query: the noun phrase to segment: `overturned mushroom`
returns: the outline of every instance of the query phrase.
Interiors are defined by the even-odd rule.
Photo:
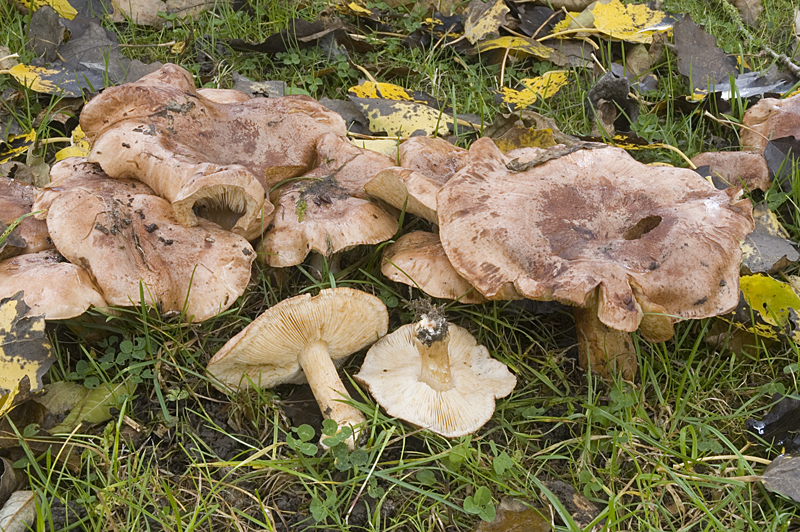
[[[441,298],[458,300],[464,303],[483,303],[488,300],[455,270],[445,254],[438,236],[424,231],[415,231],[402,236],[384,250],[381,270],[384,275],[393,281],[417,287],[430,296]]]
[[[751,202],[733,198],[738,189],[716,190],[692,170],[643,166],[621,149],[585,145],[558,152],[562,156],[512,164],[489,139],[479,139],[470,149],[470,163],[445,185],[439,195],[440,238],[453,267],[489,299],[510,295],[539,300],[554,300],[585,309],[576,311],[582,365],[607,375],[615,371],[632,378],[637,365],[628,333],[639,329],[645,337],[659,342],[672,335],[671,324],[679,319],[709,317],[730,311],[738,301],[739,244],[753,228]]]
[[[403,326],[380,340],[370,348],[360,371],[354,378],[369,388],[371,396],[391,415],[450,438],[475,432],[491,418],[495,409],[495,400],[510,394],[516,384],[516,379],[501,362],[491,358],[487,349],[477,343],[474,337],[464,329],[448,323],[443,316],[423,316],[419,322]]]
[[[334,419],[340,427],[347,425],[355,427],[366,421],[361,411],[343,402],[349,396],[332,361],[344,358],[370,345],[388,331],[388,312],[384,304],[375,296],[348,288],[323,289],[315,298],[305,294],[284,300],[269,309],[223,346],[209,362],[207,370],[223,384],[234,389],[244,389],[254,386],[269,388],[288,382],[297,383],[307,379],[324,417]],[[356,447],[359,432],[354,431],[354,435],[346,441],[351,449]]]
[[[47,209],[47,224],[53,241],[60,252],[71,262],[82,266],[89,271],[109,304],[123,306],[148,302],[166,313],[184,312],[187,320],[198,322],[213,316],[230,306],[244,292],[250,277],[250,266],[255,256],[253,249],[244,238],[224,230],[215,224],[201,219],[196,227],[185,227],[176,221],[168,202],[159,197],[147,194],[148,187],[134,181],[108,179],[93,165],[77,158],[71,158],[54,165],[56,175],[67,173],[58,165],[63,165],[71,171],[70,177],[60,178],[42,193],[36,204]]]

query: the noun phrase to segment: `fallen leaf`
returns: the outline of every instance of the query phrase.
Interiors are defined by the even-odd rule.
[[[54,361],[52,349],[45,332],[45,321],[43,316],[25,316],[30,307],[23,301],[23,291],[11,297],[0,300],[0,391],[5,394],[14,389],[24,377],[29,377],[31,384],[31,390],[35,391],[42,388],[42,378]]]
[[[709,88],[728,81],[729,76],[739,74],[736,60],[718,47],[716,38],[706,32],[699,26],[693,22],[689,16],[685,17],[674,25],[673,35],[677,62],[678,71],[689,79],[693,93],[698,90],[707,92]]]
[[[388,83],[383,83],[368,81],[356,86],[353,86],[348,89],[348,93],[358,98],[381,99],[420,103],[437,109],[441,106],[438,101],[426,93],[418,91],[412,91],[400,86]]]
[[[498,148],[504,153],[516,149],[527,147],[547,148],[559,144],[554,140],[553,131],[550,129],[538,129],[515,126],[508,130],[500,137],[493,139]]]
[[[545,481],[541,483],[556,496],[575,522],[582,528],[588,527],[591,522],[595,520],[601,511],[594,504],[568,484],[562,481],[555,480],[553,481]]]
[[[761,0],[733,0],[733,4],[739,12],[742,19],[746,24],[753,26],[763,11]]]
[[[113,22],[125,22],[129,21],[135,24],[149,26],[160,29],[167,23],[167,19],[158,14],[177,15],[177,19],[196,19],[198,15],[219,4],[209,0],[112,0],[113,11],[108,18]]]
[[[408,102],[350,97],[369,122],[369,128],[372,133],[385,133],[391,136],[401,136],[408,137],[418,135],[444,135],[448,134],[453,121],[451,117],[438,110],[422,104]]]
[[[800,449],[800,400],[792,397],[775,394],[772,398],[774,404],[769,411],[761,420],[749,419],[745,420],[745,427],[747,431],[763,440],[769,445],[780,448],[784,448],[786,453],[797,453]]]
[[[92,390],[77,402],[65,419],[60,424],[48,430],[52,434],[69,433],[84,422],[91,424],[102,422],[112,418],[111,409],[120,407],[124,399],[132,395],[135,391],[137,385],[127,381],[114,385],[105,383]]]
[[[602,76],[588,92],[584,106],[588,117],[595,122],[592,133],[593,137],[602,135],[613,136],[616,131],[630,132],[631,124],[637,121],[639,114],[639,106],[637,101],[630,97],[630,84],[626,78],[618,76],[611,71]]]
[[[89,143],[86,139],[85,135],[79,125],[72,132],[70,136],[70,146],[59,150],[55,155],[55,160],[59,161],[69,157],[87,157],[89,153],[90,149]]]
[[[566,57],[555,58],[556,54],[562,55],[552,48],[546,46],[531,38],[515,36],[505,36],[494,39],[487,40],[482,42],[478,45],[478,51],[483,53],[494,50],[502,50],[501,60],[507,49],[510,54],[518,57],[533,56],[541,60],[548,60],[560,64],[565,63]]]
[[[754,205],[753,215],[755,222],[755,230],[747,236],[741,246],[743,251],[742,272],[746,274],[761,273],[774,273],[794,262],[800,260],[800,255],[789,240],[789,234],[770,210],[766,202]]]
[[[35,397],[34,400],[46,408],[51,413],[57,415],[65,414],[74,408],[84,400],[91,390],[82,385],[74,382],[66,381],[56,381],[45,386],[45,391],[44,395]]]
[[[24,471],[13,467],[13,462],[7,458],[3,457],[0,460],[0,467],[2,467],[2,473],[0,476],[0,508],[9,500],[11,495],[25,485],[27,480],[27,476]]]
[[[31,529],[34,523],[36,515],[36,496],[34,491],[21,490],[13,493],[0,511],[0,530],[7,532],[25,532]]]
[[[593,3],[596,0],[548,0],[548,5],[550,5],[553,9],[558,10],[564,8],[569,11],[576,12],[581,11]]]
[[[786,191],[790,191],[793,185],[790,178],[793,172],[793,169],[800,165],[800,140],[793,137],[781,137],[781,138],[769,140],[763,154],[766,161],[769,172],[770,179],[779,182]]]
[[[28,31],[29,47],[37,57],[43,58],[45,62],[51,62],[57,60],[57,48],[63,42],[67,29],[59,23],[59,15],[51,6],[45,6],[36,10],[31,16],[28,26]]]
[[[496,96],[497,103],[504,103],[513,111],[530,106],[541,99],[546,99],[552,97],[563,87],[567,85],[569,77],[569,71],[556,70],[550,71],[536,78],[529,78],[521,79],[520,84],[525,88],[518,90],[504,87],[499,90]]]
[[[720,81],[706,88],[695,88],[691,97],[692,101],[699,101],[704,99],[710,94],[715,94],[725,101],[735,98],[748,98],[761,95],[768,93],[783,94],[793,86],[784,80],[780,80],[772,82],[763,73],[757,72],[748,72],[732,75],[726,80]]]
[[[589,10],[594,17],[594,27],[602,33],[611,38],[630,42],[647,43],[652,42],[653,34],[669,31],[677,20],[675,16],[665,12],[650,9],[646,4],[624,4],[619,0],[611,0],[607,2],[598,2]]]
[[[550,532],[551,528],[549,520],[543,516],[550,514],[550,510],[532,508],[518,501],[506,499],[502,499],[494,520],[491,522],[480,522],[474,530],[474,532]]]
[[[790,284],[781,282],[762,274],[744,275],[740,277],[740,288],[742,296],[738,305],[733,313],[720,318],[742,329],[753,332],[762,337],[776,339],[786,336],[800,342],[800,325],[798,317],[798,309],[800,309],[800,297],[795,293]]]
[[[47,6],[52,7],[57,12],[59,16],[70,20],[74,19],[78,12],[67,0],[21,0],[21,3],[26,7],[32,11],[35,11],[42,7]]]
[[[398,164],[399,150],[398,152],[399,145],[397,141],[392,139],[352,139],[351,143],[360,148],[380,153],[389,157]]]
[[[463,12],[465,37],[473,45],[487,35],[498,32],[499,27],[506,23],[506,15],[511,11],[505,4],[504,0],[490,0],[486,3],[481,0],[472,0]]]
[[[2,147],[0,147],[0,164],[7,162],[12,158],[25,152],[32,146],[36,139],[36,131],[33,129],[27,133],[18,135],[10,136],[5,143],[2,143]]]
[[[782,454],[775,458],[765,469],[762,475],[761,479],[766,488],[771,491],[789,497],[795,501],[800,503],[800,456],[793,456]]]

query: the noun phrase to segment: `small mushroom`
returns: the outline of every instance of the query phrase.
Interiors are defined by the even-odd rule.
[[[349,396],[337,372],[333,361],[344,358],[370,345],[388,331],[388,312],[384,304],[374,296],[354,289],[340,288],[322,290],[316,297],[306,294],[284,300],[267,310],[221,348],[208,363],[208,371],[224,385],[236,389],[245,389],[251,386],[270,388],[282,383],[301,381],[302,377],[306,378],[325,418],[334,419],[340,427],[346,425],[355,427],[366,421],[360,410],[343,402]],[[358,440],[356,431],[347,441],[349,448],[354,449]]]
[[[438,197],[440,232],[443,247],[455,269],[491,300],[514,292],[516,296],[545,301],[554,300],[578,307],[576,314],[582,365],[606,375],[617,372],[630,379],[638,367],[629,334],[645,323],[642,334],[658,341],[671,336],[671,323],[680,319],[710,317],[728,312],[738,304],[738,279],[741,256],[740,242],[754,228],[750,201],[737,199],[738,187],[718,191],[692,170],[641,165],[621,149],[591,145],[554,148],[550,155],[517,165],[499,151],[490,139],[480,139],[471,146],[469,163],[444,186]]]
[[[764,152],[769,140],[790,136],[800,139],[800,94],[784,99],[764,98],[747,110],[742,118],[742,127],[740,131],[740,143],[743,149],[753,150],[760,154]]]
[[[707,152],[701,153],[692,158],[692,163],[701,171],[702,167],[708,166],[707,174],[718,183],[729,186],[741,186],[748,190],[759,189],[765,191],[769,189],[771,185],[769,172],[766,160],[762,155],[751,151],[739,151],[737,152]]]
[[[4,232],[6,228],[15,222],[18,218],[25,216],[16,228],[10,235],[11,239],[0,245],[0,260],[16,255],[33,253],[54,248],[47,231],[46,223],[31,216],[26,216],[31,213],[33,203],[38,189],[32,185],[28,185],[12,179],[0,177],[0,226],[4,226],[0,234]],[[13,246],[14,250],[8,249]]]
[[[384,249],[381,271],[383,275],[394,281],[416,287],[433,297],[457,300],[464,303],[484,303],[488,300],[455,270],[444,252],[438,235],[422,231],[415,231],[402,236],[395,242]]]
[[[371,394],[388,414],[446,437],[452,438],[475,432],[491,418],[495,409],[495,400],[511,393],[516,385],[516,379],[501,362],[492,359],[485,347],[477,344],[475,338],[465,329],[449,323],[442,316],[424,315],[418,323],[405,325],[378,341],[369,350],[356,380],[369,388]]]

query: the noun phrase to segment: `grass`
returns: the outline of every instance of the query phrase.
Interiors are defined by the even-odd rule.
[[[226,396],[215,389],[204,371],[205,362],[231,337],[265,309],[290,296],[332,286],[351,286],[379,295],[391,308],[391,330],[413,318],[405,304],[422,293],[382,279],[379,248],[346,254],[343,273],[317,281],[300,268],[277,272],[256,265],[251,287],[230,310],[202,324],[185,324],[159,316],[155,309],[130,309],[90,324],[73,322],[50,327],[59,358],[47,378],[51,382],[67,380],[96,387],[104,383],[137,382],[135,393],[119,397],[111,421],[80,427],[73,434],[22,438],[18,449],[7,451],[37,498],[36,530],[243,530],[353,530],[443,532],[470,530],[511,498],[539,508],[556,530],[665,531],[793,530],[800,525],[797,505],[751,480],[779,450],[746,442],[744,420],[764,416],[774,393],[796,393],[800,352],[793,343],[750,337],[751,348],[733,352],[708,341],[733,330],[718,319],[678,323],[673,341],[651,345],[635,336],[641,375],[636,382],[604,382],[578,369],[574,329],[568,308],[525,302],[494,302],[478,306],[447,302],[448,318],[467,329],[518,377],[517,389],[498,403],[494,419],[474,435],[448,440],[390,418],[351,380],[356,402],[370,421],[367,442],[353,453],[340,444],[324,451],[316,442],[323,423],[304,387],[287,386]],[[235,11],[225,2],[193,21],[175,20],[161,31],[128,24],[105,25],[116,33],[126,55],[143,60],[182,63],[204,86],[231,87],[233,71],[257,80],[278,79],[316,97],[346,98],[346,90],[363,76],[357,64],[382,80],[425,91],[463,114],[477,115],[488,126],[503,110],[493,101],[492,90],[498,88],[501,66],[482,63],[435,42],[417,50],[404,47],[397,36],[367,33],[367,40],[377,44],[373,51],[331,61],[317,48],[269,55],[233,52],[224,44],[233,37],[259,43],[298,16],[314,21],[328,6],[315,0],[305,3],[253,0],[248,11]],[[691,156],[719,143],[736,145],[736,130],[728,123],[707,118],[704,111],[737,124],[749,102],[738,100],[725,111],[708,104],[689,109],[677,103],[688,93],[687,82],[676,71],[674,55],[668,53],[652,68],[660,76],[658,90],[642,96],[642,114],[635,127],[642,136],[674,146]],[[741,55],[758,68],[770,65],[757,55],[765,46],[792,55],[791,4],[788,0],[765,0],[761,23],[745,37],[724,1],[673,0],[664,3],[663,9],[690,15],[716,36],[723,50]],[[571,134],[585,134],[592,128],[582,104],[597,75],[579,68],[565,91],[534,108]],[[49,119],[57,102],[23,89],[4,108],[24,129],[36,128],[40,138],[63,135]],[[789,193],[775,187],[764,195],[796,241],[800,238],[800,175],[794,170]],[[8,3],[0,4],[0,42],[28,63],[34,56],[24,48],[26,16]],[[396,33],[409,34],[423,25],[422,2],[386,11]],[[552,65],[527,61],[505,65],[504,85],[550,70]],[[594,504],[596,512],[580,515],[555,481],[567,484]],[[672,150],[634,152],[640,159],[685,164]],[[344,377],[357,373],[362,354],[344,365]],[[422,221],[407,218],[402,232],[426,227]],[[41,146],[36,153],[51,161],[54,146]],[[7,76],[2,76],[0,90],[19,89]],[[131,342],[139,356],[124,356],[123,341]],[[160,43],[186,43],[182,53]],[[456,141],[465,146],[475,137],[464,134]]]

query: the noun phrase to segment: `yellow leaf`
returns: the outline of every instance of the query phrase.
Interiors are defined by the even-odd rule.
[[[31,11],[35,11],[40,8],[46,6],[50,6],[57,12],[59,16],[70,20],[74,19],[78,12],[65,0],[22,0],[22,4],[29,8]]]
[[[558,70],[548,72],[536,78],[530,78],[522,79],[521,82],[526,88],[520,91],[504,87],[499,91],[502,103],[508,104],[512,109],[523,108],[531,105],[541,98],[545,99],[554,95],[563,87],[567,84],[569,71],[565,71]]]
[[[362,15],[371,16],[372,12],[368,9],[361,6],[354,2],[347,3],[347,7],[351,12],[351,13],[356,15],[360,14]]]
[[[569,28],[573,20],[581,14],[578,12],[568,12],[566,17],[562,20],[554,25],[551,32],[552,34],[556,34],[566,30]]]
[[[10,136],[0,151],[0,163],[4,163],[8,161],[12,158],[27,151],[30,146],[36,141],[36,132],[32,129],[31,131],[25,134]]]
[[[59,161],[69,157],[87,157],[90,150],[90,143],[86,140],[85,135],[79,125],[72,131],[70,144],[72,145],[56,152],[55,157],[56,161]]]
[[[349,87],[348,92],[359,98],[378,98],[402,101],[415,101],[413,95],[405,88],[392,84],[367,81],[357,86]]]
[[[38,93],[53,94],[61,94],[66,97],[79,97],[83,95],[81,88],[74,76],[74,72],[51,69],[22,64],[18,64],[8,70],[2,72],[10,74],[21,84]]]
[[[594,17],[594,27],[602,33],[612,38],[630,42],[647,43],[652,43],[652,37],[654,33],[670,31],[676,19],[667,13],[653,10],[643,4],[624,4],[619,0],[612,0],[607,3],[598,2],[589,10]]]
[[[464,19],[465,36],[470,43],[474,44],[485,36],[498,31],[500,25],[505,24],[505,15],[511,11],[505,4],[504,0],[489,0],[489,4],[479,0],[472,0],[464,14],[466,18]]]
[[[449,125],[452,121],[451,117],[440,111],[420,103],[351,97],[352,100],[369,122],[369,128],[372,133],[385,133],[391,136],[400,136],[407,137],[417,135],[446,135],[449,131]]]
[[[540,59],[545,60],[549,60],[556,51],[532,39],[515,36],[505,36],[498,38],[484,41],[478,45],[478,49],[482,52],[497,49],[507,49],[511,51],[532,55]]]
[[[23,300],[23,292],[20,291],[14,296],[0,300],[0,390],[5,393],[13,390],[24,377],[29,377],[32,392],[42,388],[42,377],[53,362],[52,349],[45,333],[45,321],[43,316],[28,316],[29,307]]]
[[[351,143],[360,148],[365,149],[386,155],[398,164],[398,149],[399,145],[397,140],[391,139],[352,139]]]

